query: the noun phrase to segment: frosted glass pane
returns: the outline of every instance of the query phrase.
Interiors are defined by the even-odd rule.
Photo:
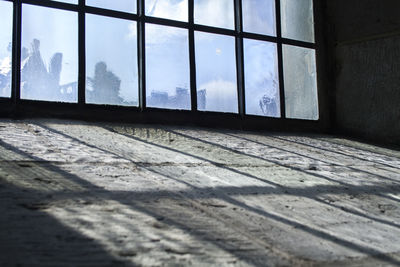
[[[150,107],[191,110],[190,93],[189,50],[188,43],[188,30],[172,27],[150,24],[146,24],[146,91],[146,98],[147,106]]]
[[[286,45],[283,45],[283,58],[284,76],[285,92],[286,114],[288,118],[306,119],[315,120],[319,119],[318,110],[317,87],[315,50]]]
[[[238,109],[237,87],[236,70],[235,43],[234,37],[200,32],[195,32],[195,45],[196,67],[197,92],[198,98],[198,110],[237,113]]]
[[[182,21],[188,21],[188,0],[146,0],[145,3],[146,11],[145,9],[145,14],[149,16],[157,17]]]
[[[136,22],[132,21],[87,14],[86,19],[86,103],[125,105],[138,106],[138,80],[137,57],[137,45]]]
[[[223,28],[234,29],[234,9],[233,0],[194,0],[194,23],[199,24]]]
[[[26,99],[69,102],[77,102],[78,54],[78,18],[77,13],[73,12],[24,4],[22,7],[22,40],[21,63],[21,98]]]
[[[313,5],[312,0],[281,0],[281,12],[282,36],[286,38],[294,39],[302,41],[314,42],[314,28],[313,9]]]
[[[12,28],[13,10],[13,6],[12,2],[0,1],[0,15],[1,19],[0,30],[0,97],[11,97],[11,73],[12,51]]]
[[[132,13],[136,13],[136,0],[86,0],[86,5],[96,7],[107,9],[109,9],[119,11]]]
[[[280,117],[280,104],[279,81],[278,73],[277,52],[276,44],[268,42],[244,39],[244,57],[245,79],[245,90],[246,110],[246,114],[274,117]]]
[[[243,28],[245,32],[249,32],[261,34],[272,35],[276,36],[276,28],[275,5],[275,0],[242,0],[243,14]]]

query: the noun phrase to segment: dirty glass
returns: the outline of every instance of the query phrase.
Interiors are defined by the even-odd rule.
[[[313,7],[313,0],[281,0],[281,11],[282,37],[287,38],[309,42],[314,42],[314,30]]]
[[[245,32],[248,32],[260,34],[271,35],[276,36],[276,28],[275,5],[275,0],[242,0],[243,14],[243,28]]]
[[[188,0],[145,0],[145,15],[150,16],[168,19],[183,21],[188,22]]]
[[[136,13],[136,0],[86,0],[86,5],[96,7],[113,10],[119,11],[132,13]]]
[[[12,2],[0,1],[0,16],[1,20],[0,29],[0,97],[11,97],[11,79],[12,71],[11,67],[12,61],[12,34],[13,12],[13,6]]]
[[[268,42],[246,39],[244,39],[244,59],[245,81],[245,90],[246,114],[255,115],[274,117],[280,117],[280,104],[279,81],[278,73],[277,52],[276,44]]]
[[[146,24],[145,30],[146,50],[146,102],[148,107],[191,110],[190,93],[189,49],[188,44],[188,30],[174,27],[163,26],[152,24]]]
[[[318,111],[317,86],[316,61],[315,60],[315,51],[316,50],[287,45],[283,45],[283,52],[284,81],[285,89],[285,96],[286,116],[289,118],[302,119],[317,120],[319,116]]]
[[[234,0],[194,0],[194,23],[199,24],[210,26],[223,28],[234,29]]]
[[[88,14],[86,17],[86,103],[105,104],[123,105],[138,106],[138,80],[137,57],[137,31],[136,22],[120,19]]]
[[[234,37],[222,35],[200,32],[195,32],[196,77],[197,83],[198,106],[198,110],[237,113],[238,109],[237,84],[236,73],[235,41]]]
[[[68,102],[77,102],[78,54],[78,18],[75,12],[23,4],[22,9],[22,39],[21,62],[21,98],[26,99]]]

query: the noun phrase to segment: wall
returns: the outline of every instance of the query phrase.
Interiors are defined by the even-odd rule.
[[[340,132],[382,143],[400,145],[400,18],[399,14],[400,6],[400,0],[326,0],[327,14],[331,37],[335,45],[333,49],[335,56],[335,81],[336,85],[335,98],[336,103],[335,128]]]

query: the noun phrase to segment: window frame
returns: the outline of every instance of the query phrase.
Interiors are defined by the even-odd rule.
[[[0,0],[10,2],[14,4],[12,63],[12,87],[11,98],[0,98],[2,104],[1,111],[9,116],[49,116],[85,119],[139,122],[158,122],[165,123],[193,124],[208,126],[223,126],[246,129],[289,129],[321,130],[329,126],[329,117],[326,82],[320,81],[327,78],[326,69],[321,67],[321,62],[326,62],[326,54],[325,47],[320,44],[323,29],[320,25],[324,15],[318,15],[322,9],[322,5],[313,0],[315,42],[311,43],[282,37],[280,0],[275,0],[276,36],[253,33],[243,31],[242,0],[234,0],[234,8],[235,30],[227,29],[197,24],[194,23],[194,0],[188,0],[188,22],[145,16],[145,0],[136,0],[136,14],[94,7],[85,5],[85,0],[78,0],[78,4],[72,4],[53,1],[31,0]],[[78,103],[63,103],[21,99],[20,89],[22,4],[28,4],[77,12],[78,16]],[[119,106],[85,103],[86,75],[85,18],[86,14],[91,14],[137,21],[137,41],[139,102],[137,107]],[[146,71],[145,48],[145,23],[182,28],[188,30],[189,42],[189,55],[191,111],[146,107]],[[238,97],[238,114],[197,110],[196,66],[195,57],[195,40],[194,35],[196,31],[212,33],[235,37],[236,57],[236,66]],[[280,111],[280,118],[246,114],[244,67],[244,50],[243,39],[250,39],[275,43],[277,47]],[[283,62],[283,45],[291,45],[316,50],[317,84],[317,95],[319,111],[319,119],[313,121],[309,120],[286,118],[285,105],[285,92]],[[174,117],[169,116],[174,113]]]

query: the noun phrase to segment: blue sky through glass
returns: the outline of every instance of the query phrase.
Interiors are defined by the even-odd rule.
[[[132,13],[136,13],[136,0],[86,0],[86,5],[96,7],[107,9]]]
[[[137,105],[138,101],[138,82],[137,51],[136,22],[120,19],[88,14],[86,16],[86,75],[89,82],[95,77],[96,67],[100,63],[106,64],[106,71],[103,76],[114,74],[120,81],[116,88],[104,88],[106,92],[100,93],[101,89],[93,87],[93,84],[87,83],[88,90],[87,99],[88,102],[103,104]],[[108,82],[103,79],[101,88],[105,87]],[[111,96],[113,90],[117,90],[116,94]],[[94,97],[89,97],[93,91]],[[115,99],[118,95],[121,99]]]
[[[145,6],[146,10],[145,11],[146,15],[151,16],[163,18],[176,20],[183,21],[188,21],[188,0],[145,0]]]
[[[194,0],[194,23],[210,26],[223,28],[234,29],[234,5],[233,0]]]
[[[145,33],[146,31],[146,91],[147,105],[151,107],[185,109],[190,109],[190,81],[189,58],[188,35],[188,30],[179,28],[150,24],[146,24]]]
[[[202,109],[199,104],[199,110],[215,111],[237,113],[238,109],[237,87],[236,72],[235,41],[234,37],[200,32],[195,32],[196,75],[197,83],[197,91],[205,89],[206,95],[206,99],[205,108]]]
[[[55,101],[77,102],[78,55],[78,20],[77,13],[55,9],[23,4],[22,9],[22,45],[21,68],[21,98]]]
[[[275,5],[275,0],[242,0],[243,12],[243,25],[244,31],[249,32],[270,35],[276,35],[276,28]]]
[[[245,90],[246,110],[246,114],[274,117],[280,117],[280,106],[279,83],[278,73],[277,52],[276,44],[268,42],[248,39],[244,39],[244,56],[245,78]]]
[[[78,4],[78,0],[52,0],[54,1],[67,3],[74,4]]]
[[[12,24],[13,4],[10,2],[0,1],[0,16],[1,20],[0,29],[0,97],[11,97],[11,75],[12,49],[11,45],[12,39]]]

